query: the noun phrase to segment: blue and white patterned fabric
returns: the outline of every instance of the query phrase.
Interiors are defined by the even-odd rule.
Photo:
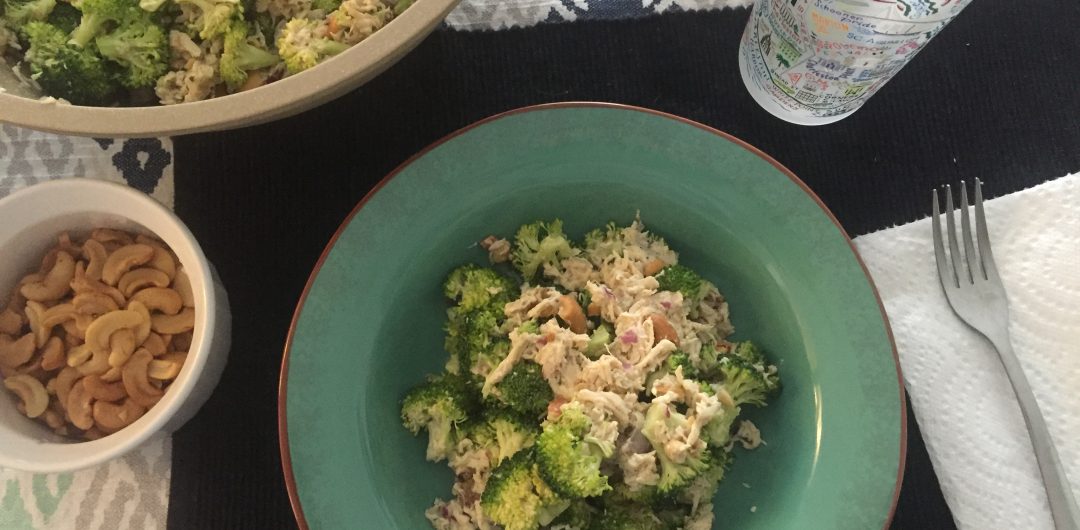
[[[516,27],[526,27],[548,22],[567,22],[579,20],[624,19],[660,14],[671,10],[682,11],[707,10],[751,6],[754,0],[464,0],[447,18],[445,23],[452,28],[462,30],[498,30]]]

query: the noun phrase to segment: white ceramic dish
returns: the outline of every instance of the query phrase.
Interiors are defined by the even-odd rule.
[[[231,317],[225,290],[192,234],[174,214],[146,195],[123,185],[88,179],[63,179],[34,185],[0,200],[0,306],[5,305],[12,288],[19,278],[36,269],[43,254],[54,244],[59,233],[84,234],[97,227],[115,228],[156,235],[171,248],[188,274],[195,299],[195,325],[191,347],[183,368],[162,399],[143,416],[128,427],[98,440],[78,442],[58,436],[36,421],[28,419],[16,410],[17,397],[0,388],[0,466],[36,472],[62,472],[88,467],[125,454],[153,436],[171,432],[189,420],[208,399],[221,376],[230,346]]]

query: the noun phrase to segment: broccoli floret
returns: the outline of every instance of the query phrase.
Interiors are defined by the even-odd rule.
[[[82,14],[79,10],[69,3],[65,2],[58,2],[45,21],[55,26],[62,31],[66,33],[71,33],[78,26],[81,21]]]
[[[85,47],[89,44],[98,36],[106,32],[110,25],[123,23],[129,20],[138,20],[145,16],[146,12],[140,9],[136,0],[83,0],[77,7],[83,13],[79,24],[71,34],[70,43],[79,47]]]
[[[549,523],[570,505],[569,501],[560,498],[539,475],[532,450],[525,450],[504,461],[493,470],[481,497],[481,506],[485,515],[508,530],[534,530]]]
[[[558,266],[561,260],[577,255],[578,250],[574,249],[562,229],[562,221],[557,219],[549,223],[538,221],[534,223],[521,226],[517,232],[511,258],[515,267],[522,275],[526,281],[532,281],[538,272],[542,272],[545,264]]]
[[[591,231],[586,234],[584,239],[585,253],[594,264],[598,264],[602,262],[613,255],[621,255],[623,248],[623,242],[620,229],[612,222],[607,224],[604,228],[598,228]]]
[[[207,39],[227,33],[234,22],[243,18],[243,6],[239,0],[175,0],[179,4],[194,7],[198,14],[195,19],[188,22],[193,31],[197,32],[200,38]]]
[[[222,55],[219,62],[219,71],[222,79],[227,85],[230,91],[235,91],[248,80],[248,71],[269,67],[281,61],[275,53],[249,43],[248,37],[250,29],[247,23],[241,20],[235,20],[225,34]]]
[[[99,36],[95,41],[100,54],[104,57],[122,66],[123,70],[118,79],[123,86],[134,89],[153,86],[160,77],[168,70],[169,48],[167,33],[162,27],[154,23],[149,15],[145,13],[138,17],[128,17],[115,31]]]
[[[775,372],[775,366],[771,373],[765,371],[764,367],[756,366],[741,358],[725,356],[718,361],[718,367],[722,377],[722,385],[736,405],[749,404],[759,406],[765,406],[767,397],[779,389],[779,379]]]
[[[418,434],[421,429],[427,429],[429,437],[427,452],[427,458],[432,461],[438,461],[448,456],[453,450],[455,443],[455,428],[467,420],[470,414],[476,407],[476,399],[463,378],[451,375],[445,375],[431,379],[410,391],[403,399],[401,413],[403,425],[414,434]]]
[[[518,452],[533,446],[540,430],[536,423],[510,410],[501,408],[487,408],[480,422],[471,427],[469,437],[482,446],[488,448],[493,457],[494,462],[499,463],[509,458]]]
[[[459,359],[459,365],[467,372],[485,376],[504,358],[509,349],[509,343],[503,337],[501,330],[505,317],[501,309],[489,307],[469,311],[459,308],[451,308],[448,312],[448,318],[446,326],[446,338],[444,344],[447,351]]]
[[[466,310],[471,310],[491,306],[496,307],[501,311],[503,306],[516,296],[516,289],[511,281],[494,270],[489,268],[484,268],[473,264],[469,264],[460,267],[451,272],[444,284],[443,288],[445,296],[455,302],[460,307]]]
[[[687,455],[684,461],[679,464],[667,456],[666,446],[677,430],[682,429],[684,433],[690,431],[688,419],[666,403],[654,402],[650,406],[646,414],[642,432],[654,449],[660,465],[660,478],[657,485],[658,493],[663,496],[668,496],[685,487],[700,473],[709,467],[709,452],[703,451],[699,456]]]
[[[688,354],[680,350],[677,350],[670,355],[666,361],[666,368],[670,373],[674,373],[677,368],[682,368],[682,372],[684,377],[696,380],[699,376],[698,370],[692,364]]]
[[[713,418],[705,427],[705,436],[708,441],[710,447],[721,447],[725,446],[730,442],[734,423],[741,411],[739,407],[725,407],[722,413]],[[709,385],[702,385],[702,389],[711,388]]]
[[[19,27],[31,21],[45,21],[54,9],[56,5],[56,0],[5,0],[2,4],[2,10],[3,18],[13,27]]]
[[[606,476],[599,469],[606,452],[610,453],[612,448],[603,448],[587,438],[592,427],[592,422],[578,406],[563,406],[561,415],[555,420],[547,423],[537,441],[536,448],[537,462],[541,475],[554,490],[565,498],[580,498],[597,496],[611,489]]]
[[[663,521],[649,506],[637,503],[619,502],[605,503],[603,510],[593,519],[589,530],[671,530],[670,526]]]
[[[517,329],[518,333],[522,333],[539,334],[539,323],[536,319],[531,319],[520,324]]]
[[[290,74],[295,74],[312,67],[329,57],[345,51],[349,46],[326,37],[325,22],[311,20],[300,18],[294,18],[285,25],[277,42],[279,56],[283,59]]]
[[[31,22],[22,27],[30,46],[24,58],[29,64],[31,75],[46,93],[52,96],[65,99],[74,104],[105,104],[117,89],[109,73],[103,60],[91,50],[78,48],[67,43],[67,34],[54,26],[43,22]]]
[[[413,4],[413,0],[397,0],[393,6],[393,12],[395,16],[401,15],[406,10]]]
[[[593,520],[598,514],[597,509],[588,504],[585,500],[577,499],[571,502],[568,508],[561,513],[558,517],[551,522],[551,528],[556,528],[562,530],[590,530],[592,526]]]
[[[693,308],[703,299],[708,290],[708,283],[698,274],[685,266],[674,264],[663,268],[656,276],[661,291],[680,292],[683,296],[686,306]]]
[[[542,375],[542,369],[540,365],[532,361],[525,360],[515,365],[511,370],[500,382],[495,385],[493,394],[500,403],[518,413],[530,418],[539,418],[545,414],[549,403],[554,399],[554,394],[549,385]]]
[[[610,324],[606,323],[601,323],[593,332],[587,344],[585,353],[590,359],[595,360],[607,352],[607,345],[613,341],[614,335],[614,331]]]
[[[721,446],[709,446],[710,458],[709,467],[698,475],[692,482],[679,492],[677,501],[685,504],[696,505],[713,497],[720,483],[733,461],[734,457],[732,453]]]

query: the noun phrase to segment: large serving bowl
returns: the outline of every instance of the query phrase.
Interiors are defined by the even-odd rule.
[[[306,71],[249,91],[198,102],[167,106],[115,108],[67,105],[38,101],[39,95],[26,90],[9,72],[0,74],[0,121],[46,131],[78,135],[135,137],[173,135],[254,125],[298,113],[342,95],[376,76],[410,51],[441,22],[459,0],[417,0],[408,10],[371,36],[348,50]]]
[[[440,284],[451,267],[487,258],[473,243],[487,234],[511,235],[522,222],[560,217],[574,238],[610,220],[628,224],[639,211],[644,223],[680,252],[682,261],[716,283],[729,300],[737,337],[759,340],[779,364],[785,389],[768,407],[750,412],[768,444],[750,452],[740,450],[716,497],[716,528],[828,530],[881,528],[887,525],[897,498],[905,448],[904,398],[889,328],[872,283],[844,231],[816,197],[796,177],[769,157],[736,139],[701,125],[642,109],[593,104],[564,104],[508,113],[454,134],[405,164],[379,185],[347,218],[315,268],[296,313],[282,371],[279,411],[283,463],[294,509],[301,527],[407,529],[428,528],[423,513],[436,497],[449,498],[452,474],[445,464],[424,461],[425,437],[414,438],[399,424],[400,399],[407,390],[443,368],[445,308]]]

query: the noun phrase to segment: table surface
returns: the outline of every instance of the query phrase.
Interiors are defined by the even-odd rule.
[[[779,159],[818,192],[852,237],[928,215],[930,188],[938,184],[981,177],[991,198],[1080,170],[1080,64],[1074,58],[1080,46],[1080,2],[979,0],[859,112],[838,124],[819,128],[792,126],[769,116],[749,98],[738,75],[735,51],[749,12],[674,13],[636,20],[575,22],[496,32],[437,31],[410,55],[374,81],[335,102],[293,118],[254,128],[176,138],[176,212],[188,223],[228,287],[233,311],[233,349],[218,389],[199,415],[174,435],[169,525],[174,528],[286,528],[295,526],[281,472],[277,431],[277,385],[284,339],[297,299],[319,254],[343,218],[380,178],[422,147],[471,122],[508,109],[550,101],[601,100],[649,107],[694,119],[736,135]],[[954,527],[910,409],[907,466],[893,528],[947,528]]]

